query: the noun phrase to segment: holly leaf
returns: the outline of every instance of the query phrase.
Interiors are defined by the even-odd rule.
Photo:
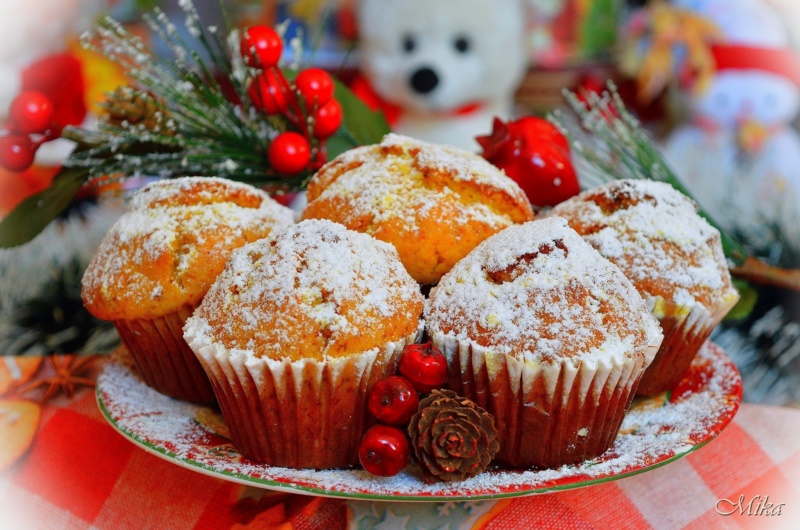
[[[390,132],[390,128],[382,112],[378,110],[372,110],[360,99],[356,96],[342,83],[335,79],[335,91],[334,96],[339,102],[342,108],[343,122],[339,130],[326,141],[328,159],[330,160],[347,150],[364,145],[369,145],[379,143],[385,135]]]
[[[19,204],[4,218],[0,222],[0,248],[8,248],[23,244],[31,240],[65,209],[87,180],[89,176],[89,168],[62,168],[54,178],[49,187],[42,191],[26,198]]]

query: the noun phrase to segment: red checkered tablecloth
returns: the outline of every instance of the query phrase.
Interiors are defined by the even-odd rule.
[[[12,467],[0,473],[0,529],[109,528],[208,529],[247,528],[318,529],[346,528],[439,528],[502,529],[535,528],[562,529],[617,528],[696,529],[719,528],[800,528],[800,410],[743,404],[733,423],[716,439],[683,459],[630,478],[570,491],[494,501],[419,503],[392,503],[331,499],[262,490],[227,482],[186,469],[147,453],[116,433],[102,418],[91,389],[81,389],[71,400],[62,395],[45,404],[36,436],[29,451]]]

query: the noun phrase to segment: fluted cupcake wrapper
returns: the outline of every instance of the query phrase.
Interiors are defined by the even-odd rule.
[[[659,307],[662,314],[654,314],[659,321],[665,338],[653,361],[647,369],[638,387],[637,395],[652,396],[673,388],[679,383],[688,369],[697,353],[715,328],[739,299],[735,296],[729,303],[710,313],[703,305],[697,304],[689,311],[680,311],[679,306],[665,301],[659,297],[648,297],[645,304],[652,313],[652,307]]]
[[[266,358],[257,358],[241,350],[229,350],[221,345],[210,344],[203,334],[190,326],[186,329],[186,338],[209,376],[236,449],[251,459],[271,466],[326,469],[358,465],[358,448],[364,433],[372,423],[367,408],[367,396],[374,384],[394,373],[401,354],[405,346],[416,341],[418,332],[379,348],[344,358],[322,360],[278,361]]]
[[[489,349],[435,331],[431,337],[434,344],[442,350],[448,359],[450,389],[472,400],[495,417],[500,448],[496,461],[515,467],[548,468],[577,463],[599,456],[609,448],[616,437],[644,369],[658,347],[655,343],[643,354],[592,364],[567,360],[551,364],[522,362],[509,355],[494,353]]]
[[[210,382],[194,353],[183,338],[183,327],[186,321],[193,313],[194,307],[186,306],[180,310],[152,320],[117,320],[113,322],[123,342],[129,350],[139,372],[147,385],[166,395],[178,399],[203,404],[213,403],[215,399]]]

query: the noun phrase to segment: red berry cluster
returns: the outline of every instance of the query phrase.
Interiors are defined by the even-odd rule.
[[[409,442],[405,430],[398,428],[406,425],[417,410],[419,403],[419,394],[425,394],[444,385],[447,377],[447,360],[440,350],[429,343],[408,345],[402,353],[398,368],[400,375],[389,376],[375,384],[368,397],[368,407],[379,423],[366,432],[359,447],[359,461],[366,471],[374,475],[387,477],[396,475],[407,466],[410,456]]]
[[[0,137],[0,166],[14,172],[24,171],[32,165],[36,151],[41,144],[58,136],[54,129],[53,123],[54,109],[52,101],[42,93],[35,91],[22,91],[12,102],[9,108],[7,128]]]
[[[246,29],[240,44],[240,51],[247,66],[260,70],[248,88],[248,93],[255,107],[267,115],[283,115],[295,130],[282,132],[271,141],[267,155],[271,167],[278,173],[289,175],[297,174],[307,168],[318,169],[325,161],[325,140],[336,132],[342,122],[342,108],[334,96],[334,83],[329,74],[318,68],[308,68],[299,72],[293,83],[289,82],[278,67],[283,48],[283,42],[277,32],[270,27],[259,25]]]

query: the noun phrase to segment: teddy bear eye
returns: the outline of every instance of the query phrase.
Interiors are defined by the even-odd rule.
[[[459,36],[453,41],[453,45],[458,52],[463,54],[469,51],[471,44],[468,38],[464,36]]]
[[[415,38],[411,35],[404,35],[402,42],[402,46],[403,50],[407,53],[411,53],[415,50],[417,45]]]

